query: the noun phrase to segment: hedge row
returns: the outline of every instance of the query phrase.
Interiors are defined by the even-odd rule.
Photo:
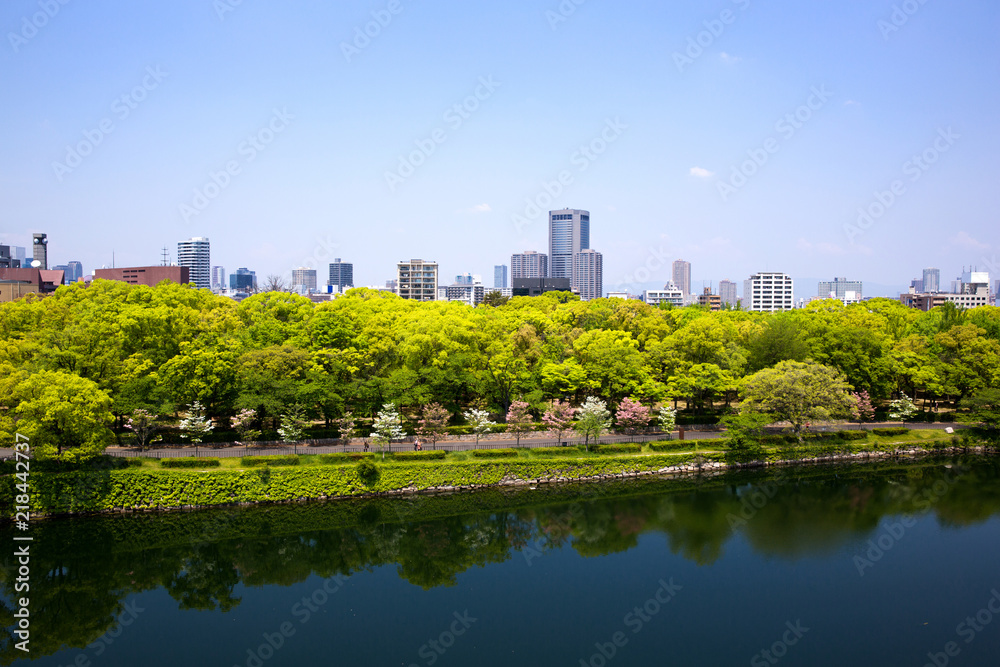
[[[447,450],[433,450],[429,451],[396,452],[391,455],[392,459],[401,461],[412,460],[440,460],[445,458],[447,454]]]
[[[244,467],[256,467],[265,466],[269,467],[292,466],[300,466],[301,460],[298,455],[253,456],[247,456],[241,457],[241,465]]]
[[[516,458],[518,453],[516,449],[477,449],[470,451],[473,458]]]
[[[218,467],[222,464],[219,458],[196,457],[180,457],[176,458],[167,458],[159,460],[162,468],[201,468]]]
[[[617,444],[597,445],[592,448],[595,452],[603,454],[606,453],[637,453],[641,452],[642,446],[641,444],[631,443],[619,443]]]
[[[354,462],[363,459],[374,459],[376,453],[370,452],[347,452],[345,453],[331,453],[318,455],[318,459],[321,464],[340,464]]]
[[[531,454],[539,456],[579,456],[583,454],[585,450],[581,447],[573,446],[567,446],[565,447],[554,447],[532,448],[528,450]]]
[[[30,459],[29,464],[30,472],[68,472],[82,470],[110,470],[123,469],[131,467],[141,467],[143,461],[138,458],[125,458],[106,455],[101,455],[82,462],[48,459]],[[23,472],[23,464],[20,469],[16,467],[17,459],[0,461],[0,474],[12,474],[16,472]]]
[[[876,428],[872,429],[872,433],[879,436],[900,436],[910,434],[911,429],[903,427],[888,427],[886,428]]]

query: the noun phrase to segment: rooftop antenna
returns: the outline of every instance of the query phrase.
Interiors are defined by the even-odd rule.
[[[169,266],[169,261],[168,250],[165,245],[162,250],[162,257],[161,266]]]

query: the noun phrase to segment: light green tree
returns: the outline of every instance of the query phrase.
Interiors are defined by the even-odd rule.
[[[601,435],[611,427],[611,414],[607,407],[605,402],[593,396],[589,396],[577,412],[577,418],[576,429],[585,436],[585,448],[589,450],[589,441],[592,436],[596,445]]]
[[[297,404],[288,408],[285,413],[281,415],[281,425],[277,431],[284,442],[296,442],[304,439],[305,435],[305,429],[308,423],[305,418],[303,407]]]

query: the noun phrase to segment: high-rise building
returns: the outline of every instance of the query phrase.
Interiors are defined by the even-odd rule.
[[[226,287],[226,276],[224,266],[213,266],[211,269],[211,287],[213,291],[223,291]]]
[[[574,254],[572,288],[580,294],[580,298],[585,301],[603,297],[603,257],[601,253],[589,248]]]
[[[911,293],[924,293],[924,281],[921,279],[915,279],[911,281],[910,289],[911,287]]]
[[[317,290],[317,270],[304,267],[300,267],[292,271],[292,283],[293,289],[300,288],[300,291],[313,292]]]
[[[512,281],[511,296],[539,296],[545,293],[556,291],[570,292],[572,289],[569,278],[555,278],[539,277],[521,278],[515,277]]]
[[[210,245],[208,237],[194,237],[178,243],[177,262],[178,266],[189,268],[191,282],[198,288],[211,289]]]
[[[863,300],[863,285],[861,281],[849,281],[843,277],[837,277],[832,281],[823,281],[818,283],[817,296],[824,299],[829,298],[838,299],[842,301],[846,304],[857,302]]]
[[[438,264],[434,262],[428,262],[421,259],[412,259],[408,261],[400,261],[397,266],[398,295],[403,298],[424,301],[433,301],[437,299],[438,285]]]
[[[0,245],[0,268],[21,268],[21,264],[19,260],[15,259],[12,255],[10,246]]]
[[[79,281],[83,276],[83,270],[82,263],[74,260],[67,263],[69,271],[66,275],[66,281],[67,283]]]
[[[528,278],[543,278],[549,276],[548,269],[548,255],[534,251],[524,251],[524,252],[511,255],[511,279]]]
[[[255,272],[250,270],[245,267],[239,267],[235,274],[231,274],[229,283],[231,290],[248,292],[257,288],[257,284]]]
[[[335,258],[334,262],[329,265],[329,274],[328,285],[339,287],[341,291],[354,287],[353,274],[353,263],[346,263],[341,261],[341,258]]]
[[[456,276],[454,285],[473,285],[475,281],[473,275],[470,273],[464,273]]]
[[[38,269],[43,270],[48,270],[47,251],[47,234],[43,233],[35,233],[33,236],[33,260],[39,262]]]
[[[923,289],[920,291],[927,293],[936,293],[941,291],[940,274],[940,270],[936,268],[927,268],[923,270]]]
[[[731,307],[735,308],[738,304],[737,287],[735,282],[728,280],[724,280],[719,282],[719,293],[720,299],[723,304],[727,304]]]
[[[25,247],[17,246],[11,246],[11,258],[20,262],[20,266],[23,268],[27,267],[28,263],[27,258],[27,250]]]
[[[744,282],[744,289],[743,306],[744,310],[773,312],[793,309],[793,279],[786,274],[775,272],[763,272],[754,275]]]
[[[691,263],[683,260],[675,260],[672,265],[672,281],[677,288],[681,289],[685,296],[691,295]]]
[[[590,248],[590,216],[589,211],[572,209],[564,209],[549,212],[549,277],[561,277],[573,279],[574,256],[583,250]]]
[[[508,287],[508,269],[507,265],[495,265],[494,270],[494,288],[500,289]]]

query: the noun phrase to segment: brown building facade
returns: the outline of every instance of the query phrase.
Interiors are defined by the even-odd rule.
[[[165,279],[180,284],[190,283],[190,267],[168,266],[146,266],[144,267],[129,267],[106,269],[95,269],[94,274],[94,279],[114,280],[134,285],[141,285],[154,286]]]

